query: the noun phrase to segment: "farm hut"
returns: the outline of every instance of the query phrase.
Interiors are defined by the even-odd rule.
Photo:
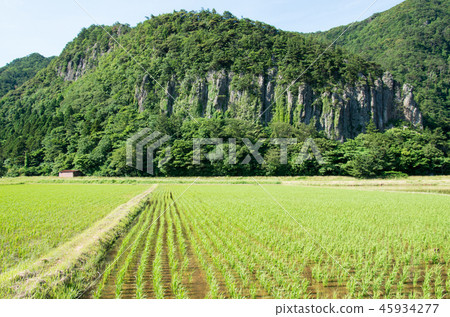
[[[70,178],[83,176],[82,172],[78,170],[63,170],[59,172],[59,177]]]

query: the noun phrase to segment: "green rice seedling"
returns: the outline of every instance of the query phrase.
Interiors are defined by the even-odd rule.
[[[219,286],[213,270],[212,267],[208,267],[207,272],[207,278],[209,285],[209,293],[207,297],[210,298],[219,298],[220,296],[219,290]]]
[[[159,219],[160,223],[158,233],[156,244],[155,253],[155,258],[153,262],[152,275],[153,273],[153,288],[157,299],[161,299],[164,298],[164,294],[165,290],[162,280],[162,261],[163,243],[164,227],[165,215],[166,214],[162,213]]]
[[[420,270],[416,270],[414,273],[413,278],[413,287],[416,288],[418,283],[419,278],[420,280],[421,275]]]
[[[424,280],[422,286],[423,297],[427,299],[431,298],[431,283],[432,271],[427,268],[425,272]]]
[[[308,288],[310,284],[308,280],[307,279],[303,279],[303,281],[301,283],[302,294],[304,294],[304,295],[308,294]]]
[[[435,296],[437,299],[441,299],[444,297],[445,287],[443,286],[443,282],[441,272],[441,266],[436,266],[435,269],[434,290]]]
[[[329,278],[330,278],[328,273],[326,272],[325,271],[322,275],[322,277],[321,281],[323,286],[326,287],[327,287],[329,282]]]
[[[385,282],[384,289],[385,287],[384,295],[385,293],[385,298],[389,298],[389,297],[391,293],[392,286],[393,280],[390,278],[388,278]]]
[[[409,297],[409,299],[417,299],[418,297],[418,293],[415,291],[411,291]]]
[[[404,283],[401,279],[399,282],[398,280],[397,287],[397,293],[396,297],[399,298],[401,298],[404,288]]]
[[[137,274],[136,279],[136,298],[141,299],[145,298],[144,288],[147,281],[144,280],[144,275],[148,265],[148,261],[150,252],[152,247],[152,242],[155,236],[157,229],[156,222],[160,214],[160,209],[161,203],[160,205],[161,200],[155,200],[153,208],[153,214],[152,223],[148,231],[147,235],[144,249],[141,255]]]
[[[257,291],[258,291],[256,287],[252,286],[251,286],[249,290],[250,294],[250,298],[252,299],[256,299],[257,295]]]
[[[446,289],[448,296],[450,293],[450,279],[447,274],[446,284],[445,282]]]
[[[356,279],[349,279],[347,283],[347,287],[348,291],[351,296],[355,296],[356,295],[356,291],[357,283]]]
[[[116,288],[115,295],[116,293],[116,298],[120,298],[122,292],[123,284],[125,276],[128,271],[132,261],[135,258],[137,249],[149,227],[151,223],[153,214],[153,209],[148,207],[142,216],[145,220],[136,236],[132,244],[124,263],[123,263],[122,267],[119,271],[116,282]]]

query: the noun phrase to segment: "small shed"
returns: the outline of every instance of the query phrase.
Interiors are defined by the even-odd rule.
[[[78,177],[83,176],[82,172],[78,170],[63,170],[59,172],[59,177],[68,178]]]

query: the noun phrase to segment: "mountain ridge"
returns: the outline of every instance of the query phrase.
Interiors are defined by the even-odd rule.
[[[421,127],[422,121],[411,86],[400,84],[380,67],[338,47],[331,48],[313,67],[307,68],[325,48],[326,44],[297,33],[282,31],[263,23],[246,19],[238,19],[227,11],[222,15],[207,11],[194,12],[181,11],[154,17],[132,28],[127,25],[93,26],[82,30],[49,65],[24,84],[0,99],[0,159],[10,171],[19,166],[33,166],[33,173],[44,174],[53,173],[63,168],[78,167],[89,173],[122,174],[127,170],[122,159],[125,140],[133,133],[144,127],[152,127],[183,138],[191,116],[199,118],[211,118],[211,124],[232,124],[236,120],[258,135],[274,126],[287,125],[298,131],[306,131],[342,142],[363,133],[371,122],[380,131],[395,126],[404,126],[408,120],[411,126]],[[129,53],[124,52],[105,30],[114,36]],[[260,114],[265,114],[259,124],[253,124]],[[304,70],[308,70],[298,82],[294,82]]]
[[[370,118],[346,132],[332,122],[339,121],[340,113],[328,115],[323,110],[328,102],[334,104],[347,98],[340,91],[348,91],[360,83],[367,86],[362,89],[370,91],[377,81],[382,84],[382,70],[354,56],[350,56],[338,48],[330,52],[298,81],[291,85],[294,80],[312,61],[315,53],[324,50],[324,46],[316,42],[310,42],[301,35],[278,30],[268,25],[246,19],[240,20],[227,12],[223,16],[204,12],[196,13],[180,11],[171,15],[162,15],[132,28],[119,24],[110,28],[112,33],[126,40],[126,34],[136,34],[127,41],[133,40],[150,25],[150,33],[160,32],[147,44],[153,45],[153,56],[141,61],[157,78],[151,83],[138,67],[133,66],[137,83],[122,93],[130,97],[134,94],[140,112],[150,108],[157,111],[158,103],[161,112],[168,114],[178,111],[188,111],[195,115],[211,117],[216,112],[230,112],[228,116],[255,121],[261,113],[267,114],[262,120],[267,123],[273,119],[290,123],[303,122],[307,112],[319,112],[314,118],[316,128],[327,131],[328,137],[341,139],[355,136],[363,131]],[[67,82],[75,82],[95,66],[104,55],[121,49],[108,36],[101,27],[92,27],[82,31],[76,39],[67,45],[62,54],[55,60],[58,77]],[[412,119],[407,116],[385,116],[384,120],[377,119],[374,108],[379,108],[381,112],[402,113],[401,104],[406,98],[401,89],[391,93],[397,95],[396,102],[385,103],[383,96],[373,96],[375,92],[367,94],[362,99],[375,99],[367,105],[356,97],[352,100],[361,108],[368,108],[378,128],[383,129],[389,125],[390,119]],[[321,104],[313,110],[311,104],[301,105],[302,84],[314,90],[312,101]],[[155,86],[164,85],[166,96],[145,86]],[[214,24],[219,24],[218,29],[229,37],[227,41],[217,36]],[[147,47],[140,45],[135,55],[139,59],[145,54]],[[209,52],[199,49],[191,57],[194,44],[207,48]],[[152,71],[152,63],[161,61],[164,65]],[[130,57],[123,53],[122,60],[130,63]],[[415,117],[414,123],[421,126],[421,119]],[[169,28],[176,28],[177,23],[182,26],[175,32]],[[72,102],[62,95],[64,100],[60,104]],[[188,103],[194,103],[190,109],[184,109]],[[109,73],[118,73],[117,69],[110,69]],[[407,107],[416,107],[414,101]],[[174,95],[182,101],[172,100]],[[183,24],[193,24],[190,29]],[[325,99],[334,96],[334,101]],[[205,41],[200,37],[206,34]],[[118,70],[122,66],[116,63]]]
[[[38,53],[33,53],[24,57],[15,59],[6,65],[0,68],[0,99],[6,94],[10,91],[17,88],[30,79],[35,76],[38,71],[46,67],[54,57],[45,57]]]

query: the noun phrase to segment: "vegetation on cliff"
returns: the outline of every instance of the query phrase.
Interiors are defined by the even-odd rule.
[[[375,62],[391,72],[397,80],[412,84],[415,88],[415,95],[425,119],[425,124],[433,128],[442,127],[445,131],[450,131],[450,73],[449,69],[450,55],[450,0],[407,0],[393,8],[382,13],[378,13],[363,21],[353,24],[337,43],[352,52]],[[317,33],[314,37],[331,41],[337,38],[347,26],[341,26],[325,32]]]

